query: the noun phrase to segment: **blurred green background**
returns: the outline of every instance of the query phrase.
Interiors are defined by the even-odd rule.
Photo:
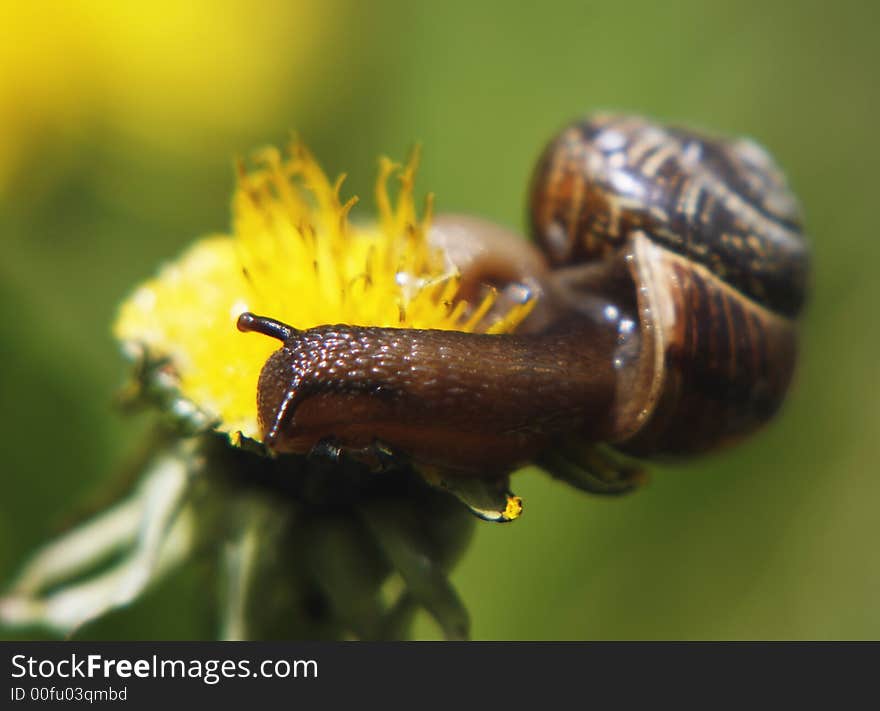
[[[439,210],[469,211],[521,228],[526,181],[539,148],[564,121],[592,109],[613,108],[755,137],[779,159],[804,204],[815,255],[814,289],[804,324],[802,367],[782,417],[764,433],[735,450],[687,465],[658,467],[649,487],[625,500],[594,499],[529,470],[513,481],[527,508],[512,526],[483,525],[453,580],[472,613],[474,638],[880,638],[880,370],[877,203],[880,43],[878,6],[872,3],[676,2],[363,2],[264,3],[194,2],[0,4],[0,368],[2,475],[0,502],[0,579],[7,581],[29,552],[64,525],[67,516],[111,485],[114,469],[143,434],[145,422],[117,417],[110,404],[126,370],[108,331],[117,302],[198,235],[228,228],[233,158],[299,130],[330,173],[349,172],[348,192],[365,197],[355,214],[368,218],[378,154],[402,157],[415,140],[425,144],[419,187],[436,192]],[[149,638],[209,637],[201,578],[190,570],[161,585],[146,601],[99,624],[91,636]],[[418,636],[437,637],[436,627],[422,618]]]

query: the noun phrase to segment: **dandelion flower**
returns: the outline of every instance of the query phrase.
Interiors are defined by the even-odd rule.
[[[349,219],[356,200],[340,198],[343,179],[329,180],[303,145],[295,142],[286,157],[273,148],[260,153],[256,171],[241,169],[233,203],[233,234],[204,237],[140,287],[122,304],[113,331],[136,368],[128,399],[157,403],[172,422],[128,497],[38,551],[0,602],[0,622],[17,626],[39,625],[66,635],[113,609],[129,605],[164,574],[195,554],[214,549],[223,584],[220,600],[220,636],[231,639],[274,636],[384,638],[405,636],[415,610],[427,609],[449,639],[467,636],[468,616],[446,576],[468,540],[472,521],[466,510],[437,486],[446,487],[481,517],[505,522],[519,516],[521,501],[507,492],[505,481],[449,483],[430,471],[397,470],[374,475],[357,462],[327,463],[307,457],[266,457],[258,420],[256,390],[261,368],[276,347],[271,340],[239,334],[235,322],[244,311],[266,313],[302,329],[328,324],[503,333],[513,331],[533,307],[531,299],[505,306],[490,289],[472,303],[460,297],[461,277],[448,254],[429,240],[431,198],[419,218],[412,193],[418,153],[403,167],[383,158],[376,187],[377,220],[362,223]],[[388,185],[396,173],[400,183],[394,197]]]

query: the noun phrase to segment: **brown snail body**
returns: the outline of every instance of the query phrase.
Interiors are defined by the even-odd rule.
[[[501,478],[519,465],[536,460],[555,471],[577,469],[598,482],[596,490],[614,493],[631,488],[635,471],[605,455],[597,456],[597,444],[638,456],[700,453],[746,436],[773,417],[788,389],[796,359],[795,319],[803,303],[809,265],[797,204],[772,160],[752,142],[711,139],[637,118],[610,116],[584,120],[561,131],[538,161],[530,196],[531,226],[540,250],[476,218],[440,217],[431,237],[446,250],[462,272],[464,299],[489,283],[501,288],[522,284],[538,296],[538,307],[519,334],[497,335],[331,325],[300,331],[265,318],[243,313],[238,327],[277,337],[285,344],[267,360],[258,385],[258,409],[266,446],[275,451],[305,453],[328,439],[344,451],[363,452],[378,447],[424,465],[467,476]]]

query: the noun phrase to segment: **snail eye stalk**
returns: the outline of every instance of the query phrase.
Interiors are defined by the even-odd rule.
[[[236,324],[239,331],[244,332],[255,332],[286,342],[297,332],[297,330],[279,321],[266,317],[258,316],[250,312],[244,312],[238,318]]]

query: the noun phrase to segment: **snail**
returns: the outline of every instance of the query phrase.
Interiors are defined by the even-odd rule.
[[[763,149],[750,140],[717,138],[631,116],[601,115],[577,121],[554,136],[538,160],[530,188],[529,217],[533,243],[477,218],[443,215],[435,221],[430,237],[459,266],[464,297],[492,285],[514,299],[518,288],[537,298],[536,308],[517,333],[501,335],[336,325],[299,330],[264,316],[242,313],[237,327],[274,337],[284,344],[265,363],[258,384],[258,411],[265,444],[272,452],[307,452],[328,442],[339,451],[360,455],[399,453],[455,477],[500,480],[522,464],[534,462],[588,490],[613,494],[631,490],[642,481],[641,459],[696,454],[724,447],[747,436],[774,417],[793,379],[797,348],[796,320],[804,303],[810,257],[802,231],[800,208],[778,167]]]

